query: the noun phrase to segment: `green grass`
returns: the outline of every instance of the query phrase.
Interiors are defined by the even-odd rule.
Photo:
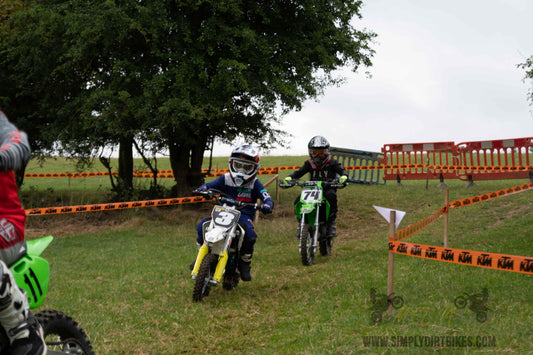
[[[382,294],[387,290],[388,224],[372,206],[376,205],[407,211],[400,229],[419,221],[444,206],[444,191],[433,179],[426,190],[424,181],[404,181],[401,187],[390,181],[385,185],[352,185],[339,191],[338,237],[330,257],[317,256],[313,266],[302,267],[294,234],[296,226],[291,204],[298,193],[297,189],[282,190],[273,214],[260,219],[255,225],[259,236],[252,265],[253,282],[239,284],[236,290],[226,291],[217,286],[202,303],[192,303],[192,282],[188,266],[195,258],[195,225],[210,212],[210,204],[80,214],[28,217],[28,239],[54,233],[56,239],[43,255],[51,263],[51,287],[42,309],[61,309],[76,319],[88,334],[98,354],[229,354],[242,353],[265,354],[373,354],[419,353],[458,354],[496,353],[523,354],[532,352],[533,278],[529,275],[444,263],[399,255],[395,256],[395,294],[404,299],[404,306],[376,323],[372,317],[371,288]],[[529,191],[450,211],[449,247],[533,256],[530,227],[533,216],[532,192]],[[66,184],[53,186],[54,193],[62,196],[55,206],[43,206],[29,195],[48,191],[43,179],[27,180],[20,193],[37,208],[84,203],[95,193],[93,182],[88,179],[85,187],[74,192]],[[451,201],[519,185],[527,181],[502,180],[481,182],[469,189],[464,181],[447,181]],[[440,336],[495,339],[495,347],[402,346],[409,336],[435,340]],[[463,293],[479,293],[485,287],[489,292],[487,322],[478,322],[472,310],[455,308],[454,299]],[[442,218],[406,241],[442,246],[444,224]],[[262,159],[263,166],[300,165],[305,157],[267,157]],[[383,336],[396,346],[381,347],[363,344],[363,336]],[[110,185],[97,181],[97,189],[104,194]],[[46,164],[41,171],[48,172]]]

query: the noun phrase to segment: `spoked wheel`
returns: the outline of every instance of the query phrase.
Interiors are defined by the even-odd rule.
[[[314,256],[314,251],[313,242],[312,231],[309,224],[305,224],[302,229],[300,239],[300,251],[302,263],[305,266],[309,266],[313,264]]]
[[[211,283],[212,277],[215,269],[212,265],[216,263],[216,255],[209,253],[208,252],[203,259],[196,277],[195,282],[193,293],[193,301],[196,302],[201,301],[204,297],[208,296],[211,287]]]
[[[69,316],[59,311],[53,310],[43,310],[35,315],[35,316],[43,328],[45,340],[49,354],[57,353],[94,355],[91,344],[86,334],[80,326]]]
[[[333,242],[333,238],[331,237],[323,237],[323,238],[319,240],[319,246],[320,252],[322,256],[327,256],[331,255],[332,248]]]

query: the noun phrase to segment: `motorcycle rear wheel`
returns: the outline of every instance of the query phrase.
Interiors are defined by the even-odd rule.
[[[312,231],[309,224],[305,224],[301,230],[300,241],[300,253],[303,266],[309,266],[313,264],[314,258],[314,253],[313,240]]]
[[[209,253],[208,252],[203,259],[196,277],[193,292],[193,302],[197,302],[201,301],[204,297],[208,296],[210,291],[212,276],[213,278],[215,268],[213,266],[217,260],[216,255]]]
[[[69,316],[60,311],[54,310],[43,310],[35,315],[35,316],[43,328],[45,340],[49,353],[54,352],[69,354],[75,354],[94,355],[91,344],[86,334],[80,326]]]
[[[333,242],[333,238],[331,237],[323,237],[323,238],[319,240],[319,244],[320,254],[323,256],[327,256],[331,255],[332,248]]]

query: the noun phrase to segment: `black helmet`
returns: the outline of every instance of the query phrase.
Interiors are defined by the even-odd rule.
[[[326,138],[319,136],[315,136],[309,141],[308,146],[308,150],[310,161],[314,167],[321,168],[328,162],[329,158],[330,149],[330,145]]]

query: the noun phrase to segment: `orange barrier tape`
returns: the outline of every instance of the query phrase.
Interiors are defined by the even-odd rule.
[[[448,211],[445,207],[430,216],[421,221],[420,221],[405,228],[396,232],[395,235],[395,240],[398,241],[405,239],[410,236],[420,231],[438,219]]]
[[[491,172],[504,172],[511,171],[509,172],[526,171],[533,171],[533,166],[477,166],[455,165],[427,165],[427,169],[439,171],[442,170],[470,171]]]
[[[522,192],[527,191],[533,188],[533,182],[497,191],[451,202],[449,204],[425,219],[398,231],[395,234],[395,240],[400,241],[409,237],[418,232],[437,220],[443,215],[448,212],[447,208],[459,208],[486,201]]]
[[[520,185],[506,189],[493,192],[485,194],[479,195],[464,199],[454,201],[449,204],[450,208],[457,208],[466,206],[506,196],[513,194],[522,192],[527,191],[533,188],[533,182]]]
[[[521,273],[533,275],[533,257],[528,257],[508,255],[497,253],[492,253],[458,249],[427,245],[395,241],[391,240],[389,243],[389,251],[398,254],[439,261],[447,262],[456,264],[473,266],[491,269]]]
[[[439,165],[417,164],[398,164],[394,165],[372,165],[350,166],[345,166],[345,170],[405,170],[422,169],[426,168],[435,171],[468,171],[491,172],[514,172],[533,171],[533,166],[477,166],[455,165]],[[75,178],[79,178],[101,176],[108,176],[110,172],[78,172],[74,173],[26,173],[23,177],[34,178],[66,177]],[[258,175],[273,175],[283,170],[297,170],[302,166],[286,166],[284,167],[264,167],[259,169]],[[150,171],[134,171],[134,177],[147,178],[152,178],[154,174]],[[228,172],[228,169],[211,169],[211,172],[205,177],[216,177]],[[160,170],[158,173],[158,178],[174,178],[172,170]],[[117,175],[119,172],[111,172],[112,175]],[[206,173],[208,169],[202,169],[202,172]]]
[[[155,207],[193,203],[209,201],[201,196],[176,198],[129,202],[111,203],[86,205],[70,206],[56,207],[42,208],[26,209],[25,211],[27,216],[43,215],[60,214],[84,212],[102,211],[122,209],[148,207]]]
[[[33,173],[26,173],[25,172],[24,177],[32,178],[39,177],[43,178],[58,177],[82,178],[87,177],[103,176],[107,176],[110,174],[107,172],[74,172],[72,173],[39,173],[41,174]],[[112,175],[116,175],[119,173],[117,172],[112,172]]]

